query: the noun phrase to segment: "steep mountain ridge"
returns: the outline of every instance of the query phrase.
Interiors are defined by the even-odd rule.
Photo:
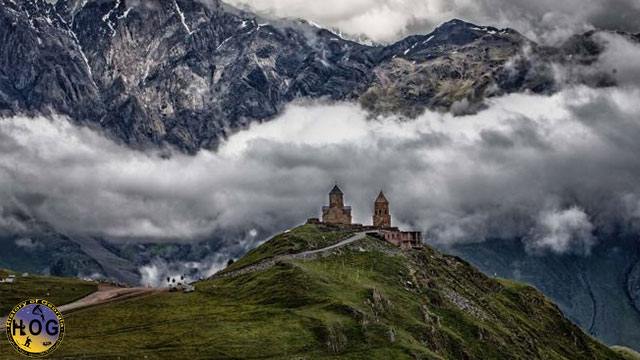
[[[61,113],[83,123],[104,128],[115,138],[136,147],[169,143],[191,153],[203,148],[215,148],[221,139],[255,121],[266,121],[278,114],[288,102],[301,98],[323,98],[358,101],[374,113],[397,113],[415,117],[426,108],[448,110],[455,104],[459,112],[479,106],[485,97],[515,91],[554,92],[554,81],[551,62],[592,62],[594,54],[585,55],[564,48],[552,49],[538,46],[513,30],[478,26],[458,20],[449,21],[426,35],[417,35],[387,46],[371,46],[359,44],[303,21],[267,20],[216,1],[156,1],[106,0],[82,1],[60,0],[53,4],[43,0],[0,0],[0,36],[2,40],[0,62],[0,114],[37,113]]]
[[[637,330],[640,326],[640,309],[638,302],[640,291],[638,272],[640,265],[640,247],[636,239],[620,237],[619,239],[609,239],[595,247],[590,257],[552,254],[533,255],[526,252],[521,242],[496,240],[478,244],[459,245],[444,250],[466,259],[486,273],[501,277],[514,279],[534,285],[557,303],[565,314],[590,334],[609,344],[623,345],[636,349],[640,348],[640,334]]]

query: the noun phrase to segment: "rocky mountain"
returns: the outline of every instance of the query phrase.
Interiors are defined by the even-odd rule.
[[[389,46],[368,46],[344,39],[334,33],[302,21],[268,20],[231,7],[217,0],[204,1],[178,0],[163,1],[101,0],[0,0],[0,115],[47,113],[64,114],[79,122],[105,129],[111,136],[135,147],[170,144],[188,152],[194,152],[201,148],[215,148],[221,139],[255,121],[265,121],[277,115],[287,103],[302,98],[358,101],[374,113],[396,113],[415,117],[427,108],[465,112],[480,106],[485,97],[516,91],[551,92],[556,88],[551,63],[588,63],[594,61],[601,50],[589,35],[578,36],[559,48],[540,47],[513,30],[478,26],[458,20],[447,22],[429,34],[412,36]],[[580,79],[606,85],[612,81],[604,74],[596,79]]]
[[[348,359],[615,359],[635,358],[633,352],[617,347],[621,355],[594,340],[565,318],[557,307],[534,288],[506,280],[498,281],[487,277],[459,258],[444,255],[429,247],[404,251],[380,239],[324,226],[306,225],[276,236],[213,278],[195,283],[196,291],[191,293],[166,292],[89,308],[67,316],[65,342],[55,355],[64,358],[129,358],[284,359],[290,358],[319,359],[333,358]],[[0,358],[10,358],[12,354],[3,341],[0,345]],[[295,257],[312,249],[319,250],[313,256]],[[345,245],[333,247],[338,242]]]

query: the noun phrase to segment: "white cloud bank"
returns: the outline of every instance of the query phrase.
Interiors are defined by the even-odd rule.
[[[161,259],[155,259],[150,263],[139,268],[141,276],[140,285],[157,288],[162,287],[169,287],[171,279],[181,280],[182,284],[187,284],[192,283],[201,279],[210,277],[226,266],[228,260],[227,256],[220,254],[215,254],[205,261],[197,262],[174,262],[170,263]]]
[[[389,195],[396,224],[424,229],[430,242],[482,241],[487,238],[523,238],[537,249],[586,253],[595,242],[592,231],[613,221],[637,222],[640,193],[640,149],[639,90],[635,88],[599,89],[575,87],[552,96],[516,94],[492,100],[488,109],[477,114],[459,117],[430,112],[410,122],[390,118],[367,120],[368,114],[354,104],[296,104],[274,121],[257,125],[230,138],[217,153],[203,151],[193,157],[175,153],[171,158],[135,151],[114,143],[91,130],[73,125],[64,119],[16,118],[0,120],[0,205],[3,209],[3,227],[13,226],[6,215],[17,208],[30,217],[50,224],[60,232],[144,241],[197,240],[215,233],[240,232],[255,234],[254,228],[269,232],[279,231],[317,215],[334,180],[341,183],[358,222],[369,222],[372,201],[381,187]]]
[[[47,224],[63,234],[103,237],[113,241],[194,241],[213,238],[226,239],[245,249],[267,236],[317,215],[335,181],[341,184],[358,222],[369,223],[373,198],[382,187],[390,198],[395,224],[425,230],[429,242],[447,243],[481,241],[490,238],[524,240],[530,250],[588,254],[598,234],[606,236],[608,229],[640,230],[640,101],[639,66],[629,58],[640,58],[640,48],[619,37],[604,36],[609,48],[596,67],[615,70],[621,86],[612,88],[569,87],[552,96],[514,94],[489,100],[487,108],[474,115],[456,116],[431,111],[413,120],[400,120],[393,117],[374,119],[357,105],[349,103],[300,103],[291,105],[278,119],[251,127],[230,137],[217,152],[202,151],[195,156],[139,152],[113,142],[94,130],[74,125],[62,117],[0,119],[0,231],[27,238],[34,221]],[[161,264],[148,271],[161,271]]]
[[[593,245],[595,245],[596,240],[593,235],[594,227],[590,221],[588,216],[582,209],[575,207],[564,210],[560,210],[554,209],[541,212],[528,244],[530,250],[548,249],[555,253],[562,254],[567,252],[571,252],[581,254],[589,254]]]
[[[309,19],[324,26],[336,28],[347,34],[356,35],[364,35],[376,41],[389,42],[413,33],[428,33],[437,25],[453,18],[459,18],[480,24],[515,28],[536,41],[555,42],[576,32],[594,28],[639,32],[640,4],[637,0],[564,0],[560,1],[548,0],[401,0],[329,0],[323,1],[301,0],[226,0],[231,4],[269,15]]]

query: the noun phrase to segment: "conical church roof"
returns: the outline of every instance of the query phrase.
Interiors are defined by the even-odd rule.
[[[339,187],[337,186],[339,185],[335,185],[333,189],[331,190],[330,194],[340,194],[342,195],[343,193]]]
[[[388,203],[388,201],[385,196],[382,190],[379,194],[375,201],[377,203]]]

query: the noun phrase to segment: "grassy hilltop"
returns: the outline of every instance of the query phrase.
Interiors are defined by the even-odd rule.
[[[274,238],[249,254],[226,271],[227,277],[199,282],[195,293],[167,293],[81,310],[67,316],[67,331],[63,344],[52,358],[126,359],[339,359],[625,359],[615,352],[586,335],[562,315],[558,308],[535,289],[513,282],[490,279],[460,259],[444,255],[430,248],[405,252],[375,238],[369,237],[310,259],[281,260],[242,275],[241,269],[263,263],[268,257],[320,248],[342,240],[351,235],[319,226],[306,225]],[[0,342],[0,359],[15,357],[5,340]]]
[[[628,348],[619,346],[613,346],[612,349],[617,353],[622,356],[623,359],[628,360],[640,360],[640,353]]]
[[[31,275],[24,277],[7,270],[0,270],[0,278],[4,278],[12,274],[17,276],[15,283],[0,283],[0,317],[7,315],[15,305],[24,300],[32,298],[46,299],[56,305],[63,305],[74,301],[89,295],[97,290],[97,284],[91,282],[70,278],[35,276]]]

